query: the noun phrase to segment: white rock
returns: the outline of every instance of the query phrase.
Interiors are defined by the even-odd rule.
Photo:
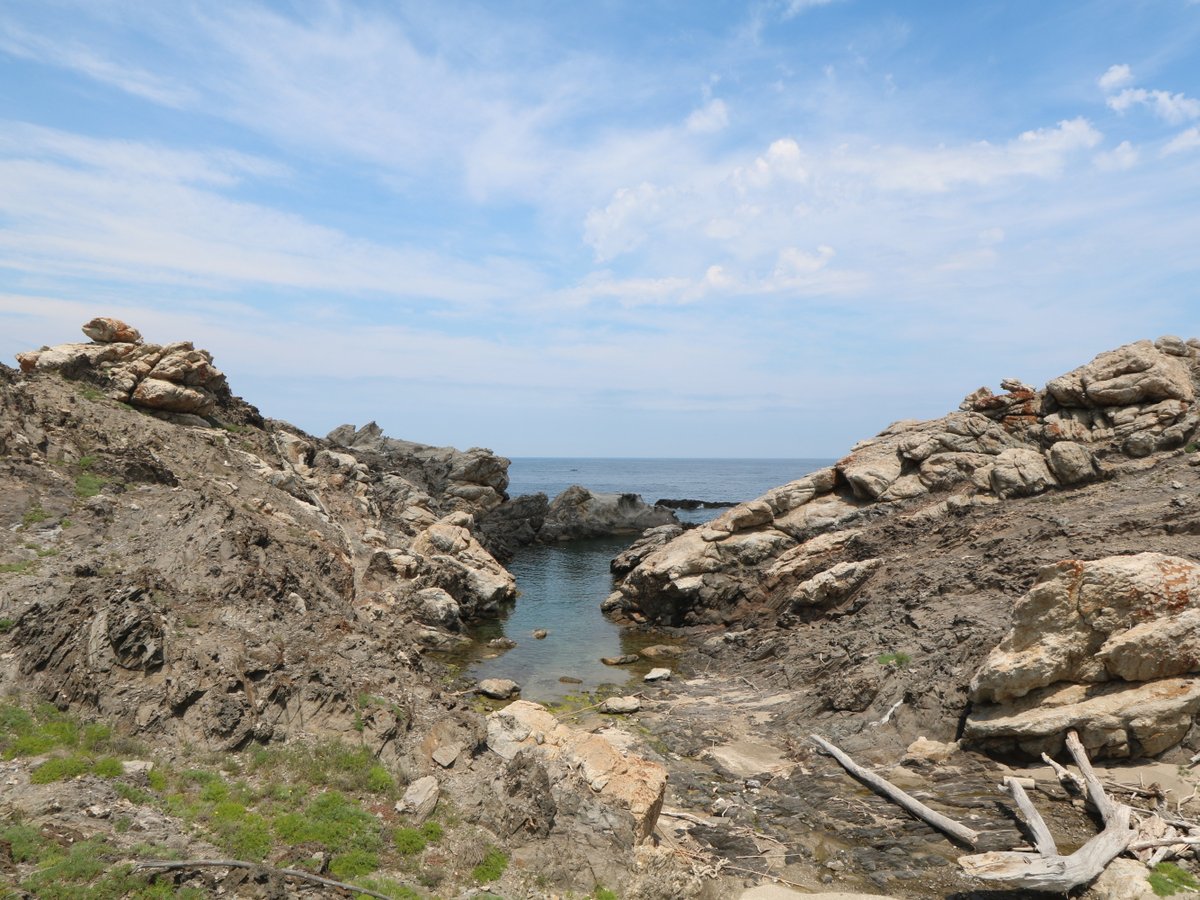
[[[654,682],[670,680],[672,674],[670,669],[664,668],[653,668],[642,678],[646,682]]]

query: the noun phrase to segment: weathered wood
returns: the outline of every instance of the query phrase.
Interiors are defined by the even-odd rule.
[[[994,852],[961,857],[958,862],[966,874],[985,880],[1002,882],[1006,885],[1033,891],[1065,893],[1077,886],[1094,880],[1112,860],[1124,852],[1136,834],[1129,826],[1131,809],[1121,804],[1113,811],[1111,820],[1103,831],[1070,856],[1047,856],[1022,852]]]
[[[1031,801],[1019,780],[1011,777],[1005,777],[1004,781],[1025,821],[1031,830],[1035,847],[1039,855],[1046,857],[1053,857],[1058,855],[1056,844],[1044,820]]]
[[[190,860],[133,860],[133,870],[146,869],[171,870],[169,869],[216,867],[261,870],[284,877],[348,891],[382,900],[391,900],[387,895],[351,884],[321,877],[305,871],[285,868],[277,868],[240,860],[224,859],[194,859]]]
[[[1100,814],[1106,825],[1115,814],[1118,807],[1107,795],[1092,767],[1084,747],[1075,731],[1069,731],[1066,737],[1066,746],[1082,776],[1087,789],[1089,799]]]
[[[860,766],[841,750],[818,735],[810,735],[811,739],[824,751],[831,756],[850,774],[881,795],[900,806],[914,816],[962,843],[972,847],[978,843],[979,833],[930,808],[880,776]]]
[[[1073,789],[1081,792],[1085,789],[1084,785],[1080,779],[1060,764],[1051,758],[1048,754],[1042,753],[1041,758],[1055,773],[1061,785],[1069,791]]]

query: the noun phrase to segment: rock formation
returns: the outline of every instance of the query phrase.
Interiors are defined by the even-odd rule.
[[[536,539],[549,543],[593,537],[624,534],[639,534],[646,529],[667,525],[679,525],[673,512],[665,508],[647,505],[638,494],[593,492],[579,485],[572,485],[557,496],[549,506]]]

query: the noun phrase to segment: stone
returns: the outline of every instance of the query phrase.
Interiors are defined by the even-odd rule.
[[[82,326],[82,330],[85,335],[97,343],[139,343],[143,340],[140,332],[135,328],[118,319],[107,317],[97,317]]]
[[[1058,483],[1049,470],[1044,456],[1036,450],[1012,448],[1003,451],[996,456],[990,475],[990,483],[993,491],[1001,498],[1027,496],[1043,492]]]
[[[1089,900],[1157,900],[1158,896],[1151,887],[1148,879],[1151,870],[1137,859],[1118,858],[1111,861],[1100,875],[1089,887],[1085,896]]]
[[[509,699],[520,691],[520,685],[510,679],[483,679],[476,687],[477,692],[492,699],[503,700]]]
[[[1092,452],[1082,445],[1072,441],[1059,441],[1051,446],[1047,454],[1049,466],[1058,482],[1063,485],[1073,485],[1086,483],[1095,479],[1099,473]]]
[[[922,736],[907,746],[905,753],[905,761],[917,761],[929,763],[944,763],[960,750],[957,742],[948,743],[930,740]]]
[[[426,624],[449,628],[457,628],[460,623],[461,610],[457,602],[443,588],[434,587],[420,590],[414,596],[417,606],[416,613],[418,620]]]
[[[549,634],[548,630],[544,629],[536,629],[532,632],[532,636],[537,640],[542,640],[546,638]]]
[[[155,378],[147,378],[139,383],[129,398],[134,404],[152,409],[193,414],[203,416],[210,414],[214,411],[216,404],[215,398],[206,391]]]
[[[506,636],[502,636],[488,640],[488,646],[497,649],[511,649],[517,647],[517,642]]]
[[[447,744],[439,746],[432,752],[431,757],[433,761],[443,768],[451,768],[457,760],[462,750],[461,744]]]
[[[154,762],[146,760],[124,760],[121,762],[122,772],[125,776],[140,776],[147,775],[154,769]]]
[[[395,806],[397,812],[409,814],[419,823],[424,822],[433,812],[438,802],[440,794],[440,785],[437,778],[431,775],[417,779],[408,786],[402,798]]]
[[[616,714],[627,714],[637,712],[641,709],[641,701],[639,697],[635,696],[629,696],[627,697],[610,697],[605,699],[601,704],[599,708],[601,712]]]
[[[839,563],[799,584],[790,594],[790,603],[794,609],[813,607],[826,607],[841,603],[856,593],[882,563],[879,558]]]
[[[672,674],[670,669],[664,668],[652,668],[642,679],[646,682],[654,682],[670,680]]]
[[[605,665],[612,666],[618,666],[629,665],[638,662],[640,657],[636,654],[627,654],[617,657],[603,657],[599,660]]]
[[[671,659],[681,657],[684,653],[684,648],[679,646],[659,645],[654,645],[641,649],[639,652],[640,657],[647,659]]]

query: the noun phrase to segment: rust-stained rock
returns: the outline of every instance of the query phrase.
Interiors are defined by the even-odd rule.
[[[97,343],[138,343],[142,341],[142,335],[137,329],[118,319],[109,317],[97,317],[82,326],[83,333]]]

